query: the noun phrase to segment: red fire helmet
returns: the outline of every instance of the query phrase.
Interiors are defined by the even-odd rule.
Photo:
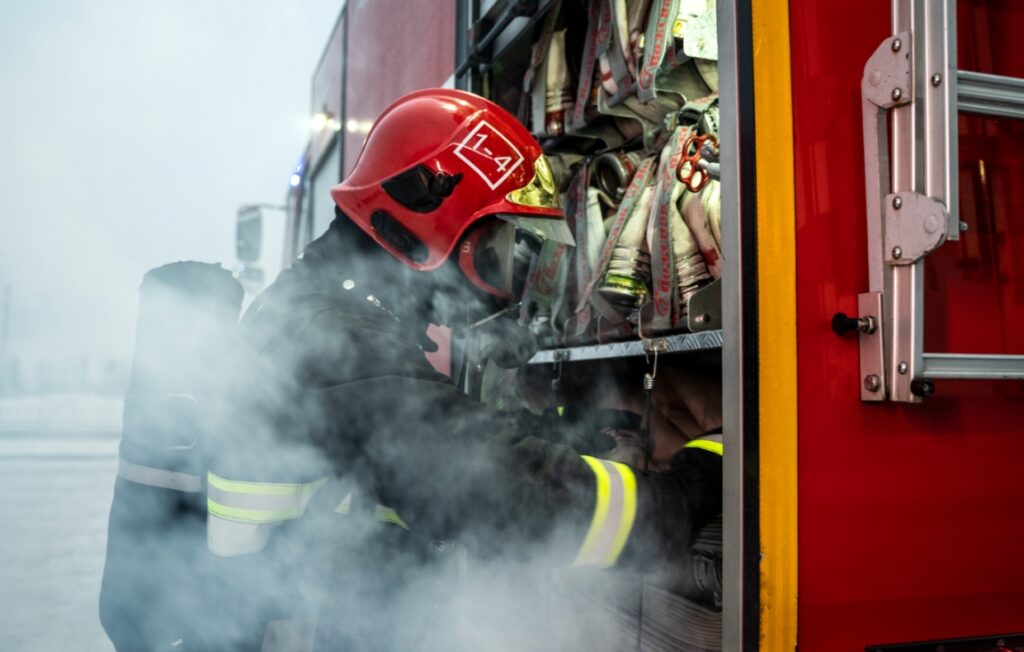
[[[367,137],[351,174],[330,193],[343,212],[387,251],[413,269],[424,271],[436,269],[448,258],[469,226],[488,216],[497,216],[536,236],[571,243],[571,238],[549,163],[535,139],[511,114],[492,102],[469,92],[447,89],[426,89],[407,94],[388,107],[375,122]]]

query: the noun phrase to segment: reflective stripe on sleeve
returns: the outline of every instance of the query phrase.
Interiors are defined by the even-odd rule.
[[[698,448],[718,455],[723,456],[724,450],[723,446],[722,435],[709,435],[689,441],[684,446],[684,448]]]
[[[581,455],[595,475],[596,489],[596,503],[590,527],[573,565],[606,568],[615,564],[627,541],[635,520],[637,505],[636,480],[632,470],[623,464]]]
[[[349,514],[351,509],[352,496],[352,492],[348,492],[341,502],[335,509],[335,512],[342,514]]]
[[[297,518],[301,516],[312,497],[327,480],[322,479],[309,483],[299,484],[283,483],[245,482],[224,479],[209,471],[208,476],[208,512],[215,516],[250,523],[272,523]]]
[[[406,523],[393,508],[378,504],[375,506],[375,519],[380,522],[385,522],[393,524],[408,530],[410,529]]]
[[[249,523],[220,517],[213,514],[208,514],[207,527],[207,544],[210,551],[218,556],[231,557],[255,553],[263,549],[269,540],[270,530],[279,523]]]
[[[118,468],[118,477],[137,484],[189,493],[198,493],[202,487],[202,480],[201,476],[136,464],[120,458]]]
[[[380,504],[376,504],[374,512],[374,517],[376,521],[391,523],[407,530],[411,529],[393,508]],[[349,492],[335,509],[334,511],[340,514],[348,515],[351,510],[352,492]]]

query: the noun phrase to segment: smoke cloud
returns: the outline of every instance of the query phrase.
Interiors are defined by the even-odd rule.
[[[423,355],[404,328],[426,326],[414,316],[428,314],[448,323],[472,323],[492,313],[496,306],[464,292],[464,282],[453,269],[444,269],[427,295],[403,268],[325,263],[330,279],[351,279],[367,323],[362,333],[345,332],[329,321],[290,325],[275,354],[245,348],[231,316],[198,317],[175,296],[158,297],[151,308],[164,319],[154,325],[142,316],[136,341],[136,291],[144,271],[175,259],[231,262],[234,211],[241,202],[278,202],[294,160],[305,143],[309,75],[337,3],[147,3],[10,3],[0,10],[0,87],[6,100],[0,111],[0,179],[0,284],[12,286],[12,333],[7,355],[22,358],[106,357],[127,360],[134,345],[137,353],[125,414],[122,459],[202,478],[212,460],[226,479],[319,484],[300,518],[269,526],[266,546],[253,554],[219,558],[208,550],[205,494],[146,487],[122,478],[117,485],[105,593],[119,598],[102,616],[109,629],[126,628],[166,649],[214,649],[220,644],[261,646],[264,620],[317,619],[317,635],[357,650],[544,650],[701,649],[700,632],[679,632],[664,615],[690,609],[696,619],[715,619],[673,596],[658,576],[570,568],[586,515],[558,518],[581,498],[568,491],[554,502],[487,442],[512,438],[514,418],[468,406],[456,421],[438,408],[452,397],[438,384],[394,380],[385,368]],[[585,412],[602,406],[642,412],[637,370],[586,368],[567,373],[561,399]],[[511,375],[489,370],[505,387],[505,408],[555,408],[548,370]],[[654,461],[664,463],[672,443],[716,426],[717,415],[681,409],[655,417],[655,436],[667,442]],[[20,605],[17,586],[2,591],[4,611],[47,622],[46,597],[61,592],[59,577],[36,604]],[[499,501],[471,490],[499,478],[517,491]],[[374,518],[376,503],[395,508],[408,529]],[[718,394],[714,367],[698,369],[694,383]],[[354,388],[340,382],[369,374],[391,379]],[[39,539],[24,545],[61,551],[52,539]],[[607,437],[602,453],[629,446]],[[141,336],[143,327],[160,341],[151,347]],[[392,323],[369,296],[400,319]],[[348,495],[354,496],[348,515],[339,510]],[[595,439],[599,424],[583,423]],[[352,258],[325,252],[325,261]],[[32,649],[29,636],[17,644]]]
[[[315,487],[301,517],[262,526],[258,543],[242,552],[209,553],[203,495],[149,489],[119,480],[118,489],[135,514],[112,514],[112,548],[108,561],[105,625],[113,632],[126,621],[169,644],[180,638],[201,650],[221,646],[258,649],[267,635],[286,649],[303,649],[301,641],[313,636],[324,649],[383,650],[594,650],[704,648],[715,636],[716,614],[677,598],[660,574],[570,567],[589,521],[592,498],[575,493],[570,483],[554,490],[510,449],[525,436],[552,437],[552,432],[523,430],[522,420],[468,400],[432,374],[416,344],[429,315],[455,325],[475,322],[496,307],[467,289],[454,269],[444,269],[428,281],[376,250],[342,218],[250,308],[240,332],[230,316],[241,298],[226,282],[184,280],[193,292],[152,290],[145,283],[121,456],[141,455],[144,463],[202,476],[207,468],[229,480],[305,484]],[[628,442],[599,436],[600,419],[586,419],[587,412],[609,407],[640,412],[636,397],[608,367],[598,377],[565,379],[579,423],[564,420],[564,439],[581,449],[537,452],[536,463],[556,466],[584,451],[636,463]],[[717,425],[714,412],[696,414],[675,400],[676,413],[659,415],[656,464],[684,440]],[[550,407],[550,398],[531,396],[527,373],[505,398],[508,410]],[[393,507],[397,520],[380,519],[380,506]],[[673,628],[681,610],[691,615],[684,629]],[[675,443],[659,433],[675,431]],[[692,630],[694,621],[713,631]]]

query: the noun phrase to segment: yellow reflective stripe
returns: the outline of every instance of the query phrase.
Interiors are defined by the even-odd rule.
[[[391,523],[407,530],[411,529],[393,508],[379,504],[378,503],[375,507],[374,517],[377,521]],[[336,513],[347,515],[351,512],[352,492],[349,492],[335,509]]]
[[[300,493],[307,487],[323,484],[323,479],[311,483],[300,484],[290,483],[277,483],[251,482],[228,480],[208,471],[208,484],[224,491],[237,493],[271,495],[296,495]]]
[[[388,522],[408,530],[410,529],[409,527],[393,508],[378,504],[375,509],[375,519],[382,522]]]
[[[590,564],[600,536],[604,529],[610,500],[610,480],[607,472],[601,462],[595,458],[583,454],[582,459],[587,463],[595,475],[596,483],[596,504],[591,524],[583,543],[573,564],[578,565]]]
[[[594,513],[591,524],[574,564],[595,566],[605,568],[614,565],[626,544],[635,522],[637,507],[637,488],[635,476],[631,468],[624,464],[585,456],[580,456],[595,474],[596,488],[596,500]]]
[[[326,477],[310,483],[281,483],[249,482],[228,480],[208,471],[208,487],[207,508],[209,513],[215,516],[245,522],[265,524],[297,518],[301,516],[312,495],[324,485]]]
[[[349,492],[343,499],[335,509],[334,511],[341,514],[349,514],[351,507],[352,496],[352,492]]]
[[[631,468],[624,464],[613,462],[622,479],[625,492],[623,499],[623,510],[608,561],[609,566],[613,565],[617,560],[629,538],[635,520],[637,508],[637,495],[636,478]]]
[[[704,439],[696,439],[690,441],[684,445],[684,448],[697,448],[722,456],[724,452],[723,443]]]
[[[255,523],[272,523],[296,518],[301,515],[302,509],[267,510],[247,509],[223,505],[208,497],[207,504],[208,512],[212,515],[233,520]]]

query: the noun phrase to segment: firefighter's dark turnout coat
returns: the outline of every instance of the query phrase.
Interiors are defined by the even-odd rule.
[[[706,447],[684,449],[674,461],[675,473],[648,477],[620,464],[602,460],[589,442],[574,441],[558,420],[498,412],[463,395],[428,363],[420,346],[423,323],[405,324],[390,311],[387,289],[345,252],[349,235],[342,217],[257,299],[241,320],[245,350],[224,404],[225,416],[211,454],[208,479],[209,545],[222,561],[224,636],[259,650],[261,641],[279,636],[283,648],[320,641],[336,647],[348,636],[384,642],[399,636],[400,623],[383,633],[378,620],[360,630],[368,604],[378,617],[392,606],[393,589],[407,583],[443,541],[459,540],[482,555],[511,554],[523,557],[538,549],[556,563],[599,566],[654,563],[684,557],[695,531],[719,514],[721,506],[720,455]]]

